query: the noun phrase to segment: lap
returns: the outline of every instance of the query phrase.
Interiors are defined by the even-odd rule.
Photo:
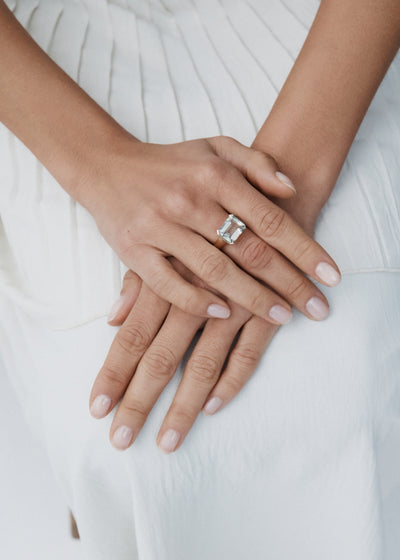
[[[101,421],[93,419],[88,412],[89,391],[116,331],[102,318],[72,329],[56,331],[42,327],[8,301],[3,300],[0,327],[6,341],[5,364],[37,436],[45,443],[53,468],[77,514],[82,538],[92,547],[95,539],[105,554],[112,530],[119,531],[123,550],[118,558],[132,557],[137,538],[143,558],[200,558],[205,541],[218,559],[224,553],[234,560],[245,557],[250,547],[254,559],[264,558],[266,549],[276,558],[287,558],[301,550],[301,557],[380,559],[383,548],[399,550],[390,523],[400,522],[400,508],[392,498],[400,493],[399,369],[400,353],[397,336],[400,324],[399,273],[389,271],[345,274],[340,285],[333,289],[323,288],[331,304],[331,315],[324,322],[313,322],[295,311],[292,322],[280,329],[264,355],[257,370],[240,394],[214,417],[199,416],[181,448],[169,457],[159,451],[154,439],[176,391],[185,361],[160,397],[132,447],[124,452],[115,451],[107,440],[113,414]]]

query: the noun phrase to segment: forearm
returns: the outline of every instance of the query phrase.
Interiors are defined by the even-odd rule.
[[[312,224],[333,189],[353,140],[376,91],[400,45],[400,0],[381,0],[377,2],[365,0],[323,0],[303,47],[268,117],[251,146],[273,154],[281,168],[295,183],[298,194],[293,200],[283,201],[283,205],[295,217],[301,218],[303,223]]]
[[[70,78],[36,43],[19,23],[5,4],[0,0],[0,119],[36,156],[71,195],[79,200],[77,189],[77,177],[100,163],[105,153],[111,154],[114,139],[128,133],[123,128]]]

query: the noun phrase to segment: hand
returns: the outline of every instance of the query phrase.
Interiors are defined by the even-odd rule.
[[[238,393],[253,373],[262,355],[280,325],[273,325],[231,302],[232,313],[229,319],[206,319],[189,314],[159,298],[134,272],[128,271],[125,276],[122,292],[122,303],[117,314],[110,322],[114,324],[123,324],[115,337],[103,366],[93,385],[90,398],[91,412],[94,417],[101,418],[111,411],[121,398],[110,431],[110,442],[118,449],[125,449],[131,445],[143,426],[159,396],[175,373],[177,367],[197,331],[203,326],[203,331],[187,364],[176,394],[161,428],[157,441],[163,451],[170,452],[183,442],[206,400],[212,405],[212,411],[207,409],[205,413],[216,412],[216,404],[225,405]],[[205,285],[175,259],[171,259],[175,268],[189,281],[196,285]],[[161,438],[165,433],[168,447],[162,448]],[[230,350],[229,360],[222,374],[223,365]]]
[[[172,255],[212,288],[254,314],[274,324],[286,323],[292,315],[288,300],[309,317],[313,317],[313,306],[307,303],[311,292],[327,308],[326,298],[300,271],[328,285],[336,285],[341,278],[337,266],[322,247],[306,234],[298,224],[262,193],[279,197],[290,197],[294,192],[275,176],[277,169],[274,159],[264,153],[246,147],[230,137],[215,137],[167,145],[149,144],[129,141],[107,162],[108,168],[98,180],[93,194],[93,179],[86,178],[87,186],[77,189],[87,197],[81,201],[94,216],[100,231],[125,264],[140,276],[157,295],[188,313],[204,317],[226,317],[230,314],[225,301],[209,290],[193,286],[174,269],[166,256]],[[224,222],[228,212],[236,213],[249,226],[235,244],[227,248],[226,254],[212,245],[216,238],[216,228]],[[265,281],[274,291],[265,286]]]
[[[186,313],[156,296],[133,271],[127,271],[117,308],[110,313],[109,323],[121,326],[113,342],[103,366],[94,383],[90,397],[90,406],[98,398],[90,412],[98,419],[108,414],[121,399],[110,429],[110,440],[117,449],[125,449],[133,443],[162,391],[173,376],[178,365],[197,331],[204,328],[185,368],[181,381],[173,401],[159,431],[157,442],[161,449],[164,433],[168,447],[163,451],[170,452],[176,450],[182,443],[201,410],[207,414],[212,414],[230,402],[239,392],[254,372],[263,354],[279,327],[263,320],[231,302],[232,314],[228,320],[210,319],[206,320]],[[304,213],[305,218],[298,220],[312,237],[319,210],[308,204]],[[170,259],[174,267],[187,279],[197,285],[205,284],[175,259]],[[276,204],[286,204],[286,200]],[[228,355],[227,365],[223,367]],[[149,308],[154,311],[149,315]]]

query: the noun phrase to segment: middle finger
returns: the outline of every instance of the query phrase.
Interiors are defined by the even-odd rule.
[[[182,443],[195,421],[213,387],[218,383],[224,364],[237,334],[242,326],[252,315],[243,308],[234,305],[232,315],[228,320],[214,319],[208,319],[202,334],[186,366],[181,380],[173,400],[165,417],[157,437],[157,444],[163,452],[169,453],[177,449]],[[276,328],[276,325],[269,325]]]
[[[251,275],[262,280],[305,315],[310,318],[316,320],[324,319],[329,314],[329,305],[326,297],[308,277],[278,251],[260,238],[247,227],[234,244],[225,244],[222,250]],[[196,212],[192,213],[190,222],[184,223],[187,227],[193,227],[205,238],[212,243],[216,240],[216,228],[223,223],[229,213],[217,204],[211,202],[208,208],[203,207]],[[278,316],[274,317],[279,320]]]

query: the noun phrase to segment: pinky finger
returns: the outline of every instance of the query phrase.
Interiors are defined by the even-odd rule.
[[[271,324],[259,317],[253,315],[243,326],[235,346],[229,356],[227,364],[217,383],[214,387],[201,411],[207,415],[213,414],[222,408],[232,400],[240,391],[255,371],[264,352],[280,326]]]
[[[141,278],[131,270],[128,270],[125,274],[123,280],[123,284],[120,295],[111,308],[107,320],[108,323],[113,326],[119,326],[124,322],[136,301],[141,290],[142,282]]]
[[[227,319],[230,315],[231,311],[225,300],[221,298],[209,290],[204,288],[196,287],[181,276],[173,266],[170,261],[157,251],[149,250],[142,251],[140,261],[138,249],[136,247],[136,270],[142,279],[150,288],[155,293],[161,298],[176,306],[187,313],[195,316],[210,318],[210,317]]]

